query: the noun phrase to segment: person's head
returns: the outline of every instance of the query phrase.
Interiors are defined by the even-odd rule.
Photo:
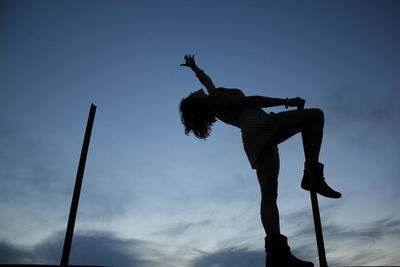
[[[210,109],[208,103],[208,95],[205,94],[203,89],[201,89],[192,93],[187,97],[181,100],[180,106],[180,110],[181,120],[185,128],[185,134],[188,135],[191,131],[198,138],[202,139],[206,139],[210,135],[211,131],[211,127],[214,122],[216,122],[216,119],[213,113]]]

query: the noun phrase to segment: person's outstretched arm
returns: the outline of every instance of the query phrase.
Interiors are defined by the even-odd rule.
[[[195,62],[194,55],[185,55],[184,58],[185,59],[185,63],[180,65],[183,66],[191,68],[196,75],[200,81],[206,88],[206,89],[210,95],[215,89],[215,87],[211,79],[204,71],[199,68],[198,67]]]

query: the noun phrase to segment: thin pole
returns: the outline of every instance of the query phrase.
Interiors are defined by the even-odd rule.
[[[328,267],[327,263],[326,258],[324,243],[320,215],[318,201],[317,194],[313,188],[313,184],[315,184],[315,181],[311,181],[310,195],[312,207],[314,224],[316,237],[318,252],[320,267]],[[303,105],[297,107],[298,110],[304,109],[304,102]]]
[[[326,259],[324,243],[320,215],[318,201],[317,195],[315,191],[311,190],[310,189],[310,194],[312,207],[313,215],[315,230],[317,244],[319,259],[320,267],[328,267]]]
[[[82,184],[84,172],[89,146],[92,129],[96,110],[96,106],[92,103],[90,110],[85,133],[84,139],[81,152],[80,159],[77,172],[75,185],[72,199],[71,204],[69,217],[67,227],[64,243],[63,251],[60,265],[64,267],[68,266],[71,247],[74,229],[77,212],[79,200]]]

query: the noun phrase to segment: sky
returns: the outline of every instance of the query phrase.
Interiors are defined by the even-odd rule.
[[[243,151],[239,129],[219,122],[215,123],[211,136],[205,141],[185,135],[177,107],[181,99],[202,86],[190,70],[179,66],[185,54],[195,54],[197,64],[209,74],[216,86],[241,89],[247,94],[282,98],[299,97],[306,99],[306,107],[321,108],[325,113],[325,132],[321,155],[328,183],[344,195],[338,200],[319,198],[328,264],[332,266],[347,265],[400,265],[400,222],[399,111],[398,106],[400,79],[400,1],[337,1],[242,1],[232,0],[210,1],[157,0],[135,1],[46,1],[0,0],[0,263],[59,264],[72,194],[89,109],[92,102],[97,109],[84,178],[69,264],[145,267],[149,266],[218,267],[264,266],[264,235],[259,216],[260,194],[256,176]],[[319,265],[309,194],[300,188],[304,159],[301,140],[298,134],[279,146],[281,161],[278,204],[280,211],[282,233],[287,236],[294,255]],[[284,107],[275,107],[264,111],[282,112]]]

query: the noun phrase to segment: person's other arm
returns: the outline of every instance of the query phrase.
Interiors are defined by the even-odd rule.
[[[239,109],[265,108],[278,106],[293,107],[300,107],[304,106],[305,100],[298,97],[289,99],[289,98],[284,99],[280,98],[275,98],[260,96],[232,96],[219,94],[212,96],[212,100],[213,104],[217,107]]]

